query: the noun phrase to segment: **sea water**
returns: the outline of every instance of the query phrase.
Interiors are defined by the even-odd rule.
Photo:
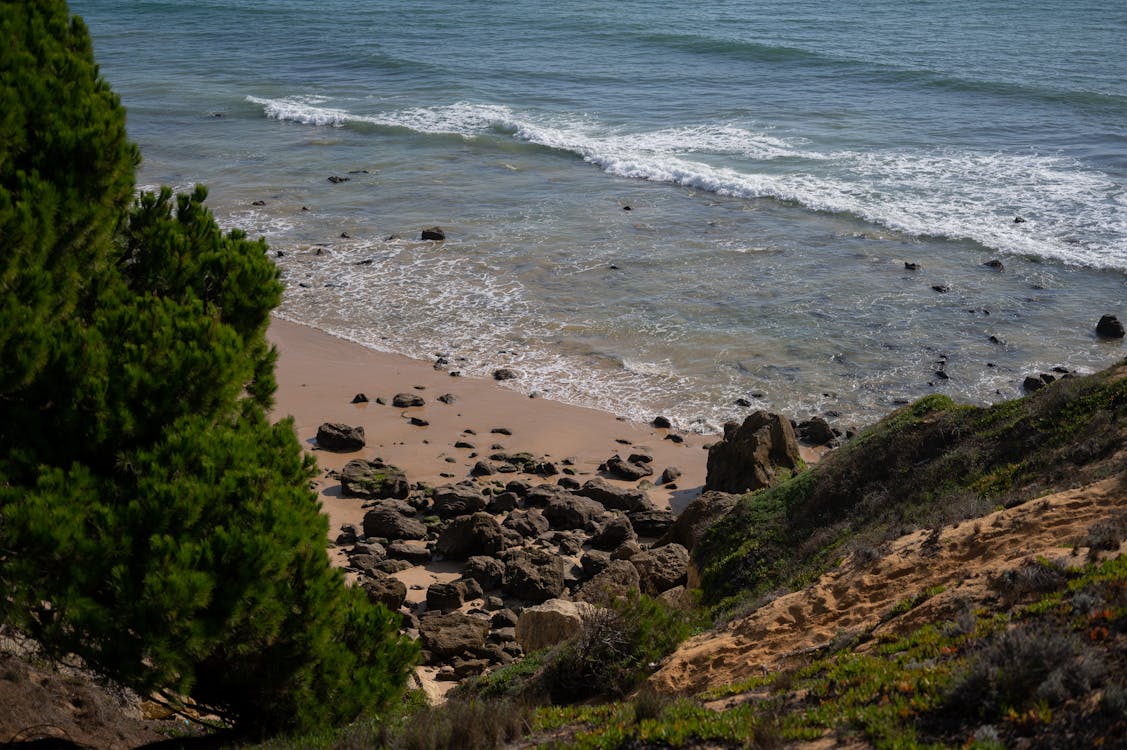
[[[837,422],[865,424],[907,400],[935,392],[979,404],[1019,395],[1024,375],[1057,367],[1086,373],[1127,356],[1123,342],[1099,340],[1092,331],[1101,314],[1127,315],[1127,3],[1047,0],[794,0],[475,2],[424,0],[75,0],[71,6],[89,25],[101,71],[124,100],[131,137],[142,147],[141,187],[207,185],[220,224],[266,238],[288,287],[278,314],[379,349],[430,359],[443,355],[464,375],[484,375],[503,365],[521,373],[507,386],[640,419],[663,413],[685,428],[712,429],[757,407],[801,417],[828,412]],[[420,230],[437,224],[446,241],[420,242]]]

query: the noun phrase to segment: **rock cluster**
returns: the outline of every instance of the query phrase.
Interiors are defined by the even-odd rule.
[[[599,477],[580,484],[569,476],[554,484],[514,480],[504,484],[490,476],[432,488],[409,484],[400,470],[377,461],[357,460],[350,462],[339,475],[343,495],[363,500],[365,513],[361,527],[342,527],[337,543],[347,548],[348,566],[370,599],[402,614],[404,631],[421,640],[426,663],[439,667],[439,679],[458,680],[508,662],[526,652],[547,647],[578,632],[585,613],[635,591],[674,597],[687,580],[689,565],[688,547],[701,532],[677,527],[670,511],[657,509],[643,489],[618,485]],[[425,593],[426,605],[420,614],[406,606],[407,589],[394,573],[434,561],[460,563],[460,578],[429,585]],[[718,508],[730,508],[713,493],[705,511],[692,510],[691,518],[715,517]],[[624,459],[616,455],[606,463],[649,468],[650,459],[636,453]],[[520,454],[504,457],[504,463],[536,468]]]

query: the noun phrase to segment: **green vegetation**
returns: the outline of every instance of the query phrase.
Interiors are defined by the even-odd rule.
[[[264,337],[270,310],[280,301],[281,285],[263,245],[235,231],[224,235],[204,206],[205,189],[174,197],[168,189],[132,200],[137,150],[126,138],[124,110],[96,70],[86,29],[61,0],[0,3],[0,318],[0,587],[5,591],[0,620],[28,632],[54,658],[72,658],[142,693],[161,692],[171,704],[188,695],[242,731],[265,733],[344,721],[399,694],[415,651],[396,636],[397,618],[347,586],[326,556],[326,522],[308,485],[316,467],[302,452],[289,422],[271,425],[266,418],[274,389],[274,353]]]
[[[915,529],[932,528],[984,514],[999,506],[1010,507],[1045,493],[1092,482],[1123,470],[1115,458],[1127,438],[1127,379],[1122,365],[1091,376],[1065,378],[1030,396],[984,408],[958,406],[945,397],[931,396],[898,410],[829,456],[820,464],[779,485],[743,497],[731,513],[711,529],[692,555],[702,573],[705,600],[722,612],[746,609],[774,591],[799,589],[851,552],[866,560],[887,541]]]

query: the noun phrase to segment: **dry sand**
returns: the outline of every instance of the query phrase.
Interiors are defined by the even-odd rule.
[[[436,485],[468,479],[475,462],[496,451],[525,452],[559,463],[568,458],[579,482],[597,475],[599,464],[618,452],[624,457],[638,451],[652,454],[656,481],[666,467],[675,467],[684,472],[673,491],[657,485],[648,491],[655,504],[678,512],[702,491],[708,453],[702,448],[717,437],[657,428],[623,420],[607,413],[529,396],[519,390],[519,378],[502,385],[489,379],[454,377],[429,363],[370,349],[302,325],[274,318],[267,336],[279,348],[275,417],[293,416],[299,441],[316,456],[322,471],[338,470],[352,458],[379,458],[406,471],[408,480]],[[363,514],[360,500],[341,498],[339,481],[323,476],[318,485],[319,497],[330,520],[330,537],[335,537],[342,523],[360,524]],[[322,422],[339,422],[364,428],[368,445],[356,453],[334,453],[317,449],[314,438]],[[438,563],[396,575],[409,585],[425,587],[430,581],[456,579],[457,566]],[[400,409],[390,405],[396,393],[416,393],[427,401],[423,407]],[[506,474],[485,479],[524,479],[535,484],[559,479]],[[370,398],[369,403],[350,403],[358,392]],[[409,601],[421,601],[422,590],[409,590]],[[428,426],[413,426],[411,416],[428,421]],[[451,393],[456,399],[449,405],[437,399]],[[670,433],[683,437],[683,444],[665,439]],[[453,447],[461,440],[475,445],[474,449]],[[497,427],[511,430],[511,436],[491,432]],[[377,397],[385,399],[388,405],[376,404]]]

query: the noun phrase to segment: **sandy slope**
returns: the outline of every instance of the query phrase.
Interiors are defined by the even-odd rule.
[[[661,691],[692,694],[741,681],[759,672],[775,670],[794,657],[830,643],[834,638],[871,629],[877,634],[954,618],[969,603],[988,606],[999,597],[991,585],[1000,573],[1039,556],[1080,565],[1087,551],[1082,545],[1091,526],[1127,504],[1127,480],[1118,477],[1077,489],[1058,493],[977,519],[942,528],[937,537],[927,530],[896,539],[881,559],[861,565],[850,559],[806,589],[779,598],[722,629],[688,640],[650,680]],[[881,622],[899,602],[936,585],[947,589],[900,616]]]

